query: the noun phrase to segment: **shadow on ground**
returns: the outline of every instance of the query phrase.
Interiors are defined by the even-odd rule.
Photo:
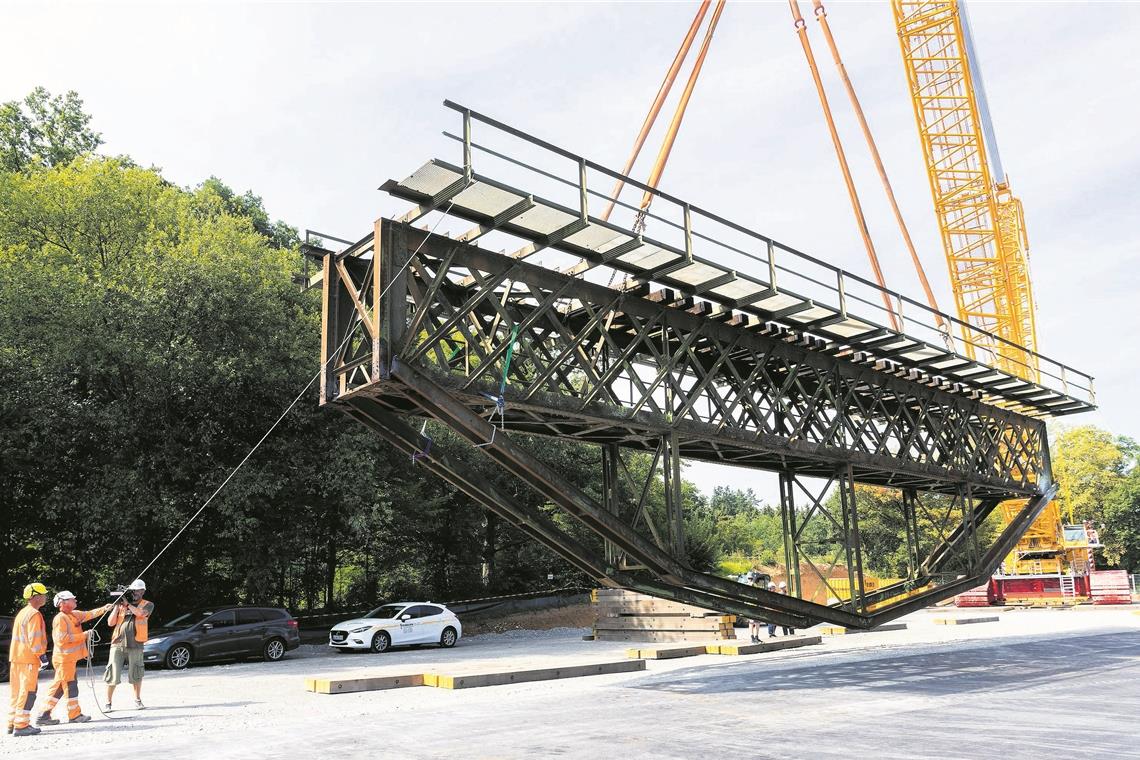
[[[956,646],[928,653],[878,656],[871,652],[865,660],[831,662],[825,657],[811,662],[791,664],[777,660],[756,660],[715,667],[693,667],[650,676],[628,685],[632,688],[687,694],[718,694],[804,690],[851,689],[872,693],[938,695],[964,693],[1015,691],[1046,683],[1054,685],[1069,679],[1081,679],[1083,689],[1096,682],[1097,674],[1115,674],[1130,666],[1140,670],[1140,632],[1120,632],[1043,640],[1035,637],[1013,637],[984,646],[966,647]]]

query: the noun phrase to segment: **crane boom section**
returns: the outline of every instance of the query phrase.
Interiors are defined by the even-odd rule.
[[[990,173],[977,98],[972,77],[962,19],[956,0],[891,0],[900,44],[957,310],[961,320],[989,334],[972,331],[962,334],[967,355],[1030,380],[1036,378],[1037,370],[1032,352],[1036,349],[1026,241],[1020,203],[1006,191],[999,203],[999,189]]]

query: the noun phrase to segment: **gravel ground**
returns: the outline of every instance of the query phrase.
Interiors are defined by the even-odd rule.
[[[49,727],[38,737],[0,739],[0,756],[85,758],[106,756],[112,740],[126,740],[144,753],[161,752],[164,758],[275,758],[365,751],[376,757],[672,757],[728,753],[753,757],[973,757],[977,756],[1040,757],[1060,751],[1087,757],[1140,757],[1134,718],[1140,706],[1140,617],[1125,607],[1071,610],[930,610],[907,616],[908,629],[825,638],[823,645],[747,657],[710,656],[647,662],[647,671],[457,691],[421,688],[339,695],[315,695],[304,690],[305,676],[401,674],[551,666],[625,658],[626,643],[581,641],[587,629],[567,628],[487,634],[465,638],[453,649],[396,650],[383,655],[334,653],[321,646],[303,646],[278,664],[253,662],[196,667],[181,672],[148,671],[144,687],[145,711],[117,710],[106,720],[96,710],[89,685],[81,681],[82,706],[97,719],[87,725]],[[964,626],[934,626],[933,617],[999,614],[999,622]],[[124,707],[131,702],[126,684],[118,694]]]

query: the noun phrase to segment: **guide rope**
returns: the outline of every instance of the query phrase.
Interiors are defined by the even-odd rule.
[[[292,401],[223,481],[162,548],[135,577],[141,579],[177,540],[198,518],[245,465],[254,454],[299,402],[353,337],[353,331],[350,327],[344,340],[330,353],[328,358]],[[442,220],[448,216],[454,203],[453,199],[416,248],[386,286],[376,297],[377,302],[382,298],[414,260],[428,240],[433,236]],[[96,628],[110,612],[104,612],[87,632],[89,645],[86,666],[88,678],[97,707],[104,717],[111,718],[100,705],[91,673],[92,660],[95,644],[100,641]],[[376,262],[373,257],[365,276],[366,282]],[[111,604],[116,604],[127,594],[125,589]],[[353,327],[360,318],[357,314]]]

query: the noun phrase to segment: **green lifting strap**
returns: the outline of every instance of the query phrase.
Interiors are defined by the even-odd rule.
[[[516,346],[519,327],[517,323],[512,329],[510,341],[506,354],[499,392],[499,399],[502,399],[508,382],[508,375],[513,356],[515,346]]]
[[[505,423],[505,390],[508,383],[509,370],[512,361],[519,328],[516,324],[512,329],[510,340],[506,353],[499,391],[497,396],[485,392],[481,394],[495,405],[489,419],[492,426],[492,432],[491,439],[484,444],[476,444],[477,448],[493,444],[495,435],[494,417],[497,412],[500,419],[500,427]]]

